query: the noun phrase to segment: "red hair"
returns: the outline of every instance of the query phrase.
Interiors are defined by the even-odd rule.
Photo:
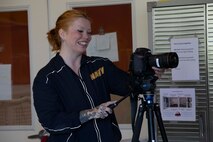
[[[57,19],[55,28],[51,29],[47,34],[47,37],[49,42],[52,47],[52,51],[56,51],[60,50],[61,46],[61,39],[58,32],[59,32],[60,29],[67,30],[70,24],[71,23],[77,18],[84,18],[89,20],[90,22],[91,20],[85,12],[78,10],[68,10],[66,11],[57,18],[59,19]]]

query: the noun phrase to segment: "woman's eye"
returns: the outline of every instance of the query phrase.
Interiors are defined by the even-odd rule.
[[[80,33],[83,33],[85,31],[81,30],[76,30]],[[85,33],[89,34],[87,35],[91,35],[93,33],[89,31]]]
[[[80,33],[82,33],[84,31],[82,30],[76,30]]]

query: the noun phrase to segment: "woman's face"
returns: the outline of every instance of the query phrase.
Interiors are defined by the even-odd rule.
[[[64,45],[66,49],[71,50],[71,51],[76,53],[81,54],[86,52],[86,49],[91,39],[91,25],[90,21],[84,18],[77,18],[71,23],[67,30],[67,31],[62,30],[61,37],[63,41],[62,44],[63,47]]]

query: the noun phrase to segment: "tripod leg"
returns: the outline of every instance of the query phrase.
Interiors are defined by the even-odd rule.
[[[157,120],[158,124],[161,134],[163,141],[164,142],[168,142],[168,141],[165,129],[163,123],[161,114],[159,105],[156,103],[154,106],[155,113]]]
[[[154,121],[154,115],[152,106],[149,106],[148,110],[147,114],[148,112],[148,125],[149,131],[148,129],[149,135],[149,142],[155,142],[155,136]]]
[[[145,110],[145,105],[144,104],[146,103],[143,103],[139,105],[139,108],[137,116],[135,125],[133,131],[134,129],[133,133],[132,142],[139,142],[139,138],[141,130],[142,122],[143,122],[143,118]]]

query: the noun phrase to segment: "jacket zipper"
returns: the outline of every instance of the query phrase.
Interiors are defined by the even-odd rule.
[[[82,76],[79,69],[79,79],[83,87],[85,93],[90,103],[91,107],[91,108],[95,108],[94,102],[92,98],[89,93],[85,83],[83,80]],[[96,119],[94,119],[94,127],[96,132],[97,138],[99,142],[102,142],[99,128],[98,127]]]

